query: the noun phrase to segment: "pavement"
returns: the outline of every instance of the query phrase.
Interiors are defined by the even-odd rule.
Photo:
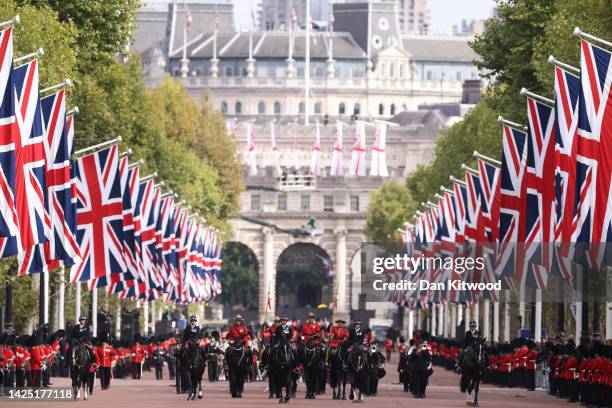
[[[154,380],[154,371],[148,372],[144,371],[142,380],[122,379],[113,379],[109,390],[100,390],[97,378],[93,394],[88,401],[67,402],[63,401],[45,402],[16,401],[5,398],[0,399],[0,407],[40,408],[46,406],[53,408],[72,407],[77,404],[93,408],[149,408],[185,406],[199,406],[208,408],[221,407],[269,407],[279,404],[276,399],[268,400],[267,382],[246,383],[242,400],[231,398],[227,381],[210,383],[205,379],[203,383],[204,395],[202,400],[187,401],[184,394],[176,394],[173,384],[170,380]],[[393,360],[397,361],[397,355],[393,354],[391,363],[386,364],[387,375],[381,380],[377,397],[364,397],[364,405],[374,406],[382,408],[403,407],[412,404],[419,407],[466,407],[466,397],[458,388],[459,376],[439,367],[434,367],[434,374],[430,378],[426,399],[413,399],[411,394],[403,392],[403,388],[398,382],[396,367]],[[513,407],[554,407],[565,406],[578,408],[578,404],[569,404],[562,400],[550,396],[543,391],[538,390],[531,392],[522,389],[500,388],[486,384],[481,384],[479,398],[480,406],[498,408]],[[346,407],[351,401],[331,400],[331,389],[314,400],[304,400],[305,386],[301,381],[298,385],[297,397],[288,403],[293,407]],[[65,378],[53,378],[53,387],[69,386],[69,381]],[[165,379],[168,371],[164,371]]]

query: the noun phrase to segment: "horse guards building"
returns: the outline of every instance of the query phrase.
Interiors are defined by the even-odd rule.
[[[138,25],[133,49],[141,55],[147,86],[154,86],[165,75],[171,75],[184,84],[193,98],[208,97],[211,104],[223,113],[251,162],[244,175],[247,190],[241,194],[241,217],[231,220],[232,234],[230,241],[241,243],[254,252],[259,264],[259,319],[263,318],[269,295],[273,313],[295,302],[295,296],[277,290],[277,263],[282,254],[301,245],[314,245],[332,267],[329,282],[323,282],[317,300],[328,304],[335,298],[337,312],[345,314],[358,309],[374,309],[376,317],[392,317],[393,305],[368,304],[360,289],[361,275],[360,247],[367,241],[364,231],[371,194],[385,183],[400,182],[418,166],[427,164],[434,156],[436,136],[462,117],[479,99],[483,84],[472,62],[476,56],[468,45],[469,38],[406,34],[401,28],[397,0],[346,0],[329,2],[334,24],[307,33],[304,27],[290,27],[275,32],[256,29],[237,30],[234,23],[234,3],[230,0],[192,0],[159,4],[151,3],[139,10],[136,21]],[[388,177],[369,175],[375,124],[379,120],[389,122],[385,146]],[[373,125],[366,125],[366,176],[348,176],[357,119]],[[332,176],[331,167],[338,120],[342,121],[345,176]],[[303,228],[312,217],[316,219],[317,234],[297,237],[277,229]],[[316,177],[309,170],[317,131],[320,135],[320,176]],[[271,143],[271,122],[276,132],[276,148]],[[276,165],[279,161],[283,175],[279,178]],[[310,62],[310,73],[304,68],[307,58]],[[248,132],[251,128],[253,137],[249,144]],[[308,35],[310,47],[305,46]]]

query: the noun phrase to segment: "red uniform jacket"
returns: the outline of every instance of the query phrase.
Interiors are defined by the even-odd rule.
[[[387,352],[391,352],[393,348],[393,341],[390,339],[386,339],[384,345]]]
[[[4,361],[7,367],[10,367],[14,365],[15,361],[15,355],[13,351],[10,346],[5,346],[3,353],[4,357]]]
[[[142,363],[144,360],[145,354],[145,350],[143,346],[141,345],[134,345],[131,350],[132,352],[132,362],[135,363]]]
[[[35,346],[32,348],[31,359],[31,371],[41,371],[43,363],[44,353],[43,349],[39,346]]]
[[[538,351],[536,350],[532,350],[528,352],[527,357],[526,369],[529,370],[535,370],[536,368],[536,360],[538,356]]]
[[[248,328],[243,325],[239,325],[235,324],[231,326],[231,327],[227,336],[227,339],[234,341],[237,340],[242,340],[245,346],[248,347],[249,343],[249,339]]]
[[[575,379],[575,375],[578,363],[576,358],[572,356],[570,356],[566,361],[563,367],[564,374],[564,378],[567,380],[573,380]]]
[[[110,368],[112,367],[112,363],[117,360],[117,352],[112,346],[108,345],[109,346],[101,346],[96,348],[96,354],[98,362],[101,367]]]
[[[311,338],[318,335],[319,339],[321,334],[321,329],[320,324],[314,322],[312,323],[306,323],[302,326],[301,333],[300,333],[303,338],[304,343],[305,343]],[[313,340],[313,344],[319,344],[319,340]]]
[[[349,335],[347,330],[345,327],[333,326],[332,327],[329,333],[330,343],[331,348],[338,348],[342,342],[346,340]]]

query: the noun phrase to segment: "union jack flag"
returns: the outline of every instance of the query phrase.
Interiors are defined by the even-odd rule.
[[[515,267],[522,264],[517,259],[517,243],[525,238],[524,209],[524,202],[526,191],[525,175],[527,158],[527,133],[503,124],[502,129],[502,154],[500,194],[501,198],[499,229],[499,247],[496,265],[496,275],[515,279],[515,271],[523,269]],[[506,282],[510,283],[512,279],[506,279]]]
[[[140,183],[139,195],[138,200],[140,207],[140,221],[141,225],[140,232],[143,266],[146,279],[146,290],[145,299],[154,299],[159,295],[158,289],[162,287],[163,280],[158,272],[158,263],[156,247],[156,238],[157,220],[159,213],[160,199],[161,193],[160,189],[157,185],[156,187],[153,178]]]
[[[77,240],[83,260],[80,264],[73,265],[71,269],[71,282],[88,281],[97,278],[104,278],[107,273],[114,274],[123,274],[126,269],[123,251],[123,211],[121,185],[118,168],[119,160],[117,145],[79,158],[76,162],[75,171],[77,206]]]
[[[552,265],[552,249],[551,244],[554,240],[555,208],[555,187],[553,182],[555,175],[556,163],[554,125],[555,120],[553,108],[529,97],[527,101],[527,111],[528,121],[526,191],[525,220],[526,224],[525,247],[525,256],[522,274],[520,282],[524,282],[529,286],[544,290],[547,285],[548,273]]]
[[[0,32],[0,257],[2,258],[16,255],[18,251],[19,222],[15,205],[15,139],[16,133],[14,129],[16,121],[15,112],[16,96],[14,91],[13,72],[13,48],[12,35],[13,29],[10,27]]]
[[[47,210],[45,171],[46,162],[45,141],[39,95],[38,66],[37,60],[33,60],[14,69],[14,79],[16,98],[16,121],[18,126],[13,128],[17,133],[15,140],[15,200],[17,213],[19,221],[20,241],[22,250],[30,250],[34,245],[47,242],[50,234],[51,220]]]
[[[603,263],[612,266],[612,253],[603,254],[606,248],[605,243],[612,243],[612,191],[611,187],[612,171],[612,100],[611,94],[612,72],[612,53],[582,39],[581,44],[581,85],[579,97],[579,109],[577,151],[575,216],[573,240],[580,243],[591,243],[592,247],[586,260],[582,257],[577,259],[581,263],[588,262],[593,268],[597,268]]]
[[[555,224],[555,242],[560,245],[556,247],[555,256],[556,268],[566,280],[572,277],[571,264],[573,257],[571,244],[574,213],[574,205],[576,186],[576,132],[578,120],[578,103],[580,88],[580,77],[573,74],[559,67],[555,67],[554,75],[555,101],[555,150],[556,154],[555,185],[555,201],[556,205]]]
[[[73,187],[70,160],[73,149],[74,138],[72,117],[70,127],[66,127],[66,104],[65,91],[63,90],[41,99],[41,104],[45,135],[46,165],[47,196],[50,216],[52,224],[51,238],[47,243],[37,245],[26,251],[24,256],[20,258],[21,263],[19,271],[20,275],[36,272],[47,271],[62,266],[71,266],[80,260],[79,247],[76,241],[76,209],[72,194]]]

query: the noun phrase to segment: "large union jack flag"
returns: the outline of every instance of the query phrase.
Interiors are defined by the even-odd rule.
[[[498,258],[496,264],[496,275],[515,279],[515,271],[522,271],[522,268],[516,268],[517,264],[523,264],[517,261],[517,242],[524,240],[525,228],[523,220],[524,214],[524,200],[526,192],[524,180],[526,170],[527,152],[527,134],[521,130],[503,124],[502,129],[502,145],[500,193],[501,197],[500,202],[499,240]]]
[[[118,168],[119,163],[118,149],[117,145],[80,158],[76,162],[75,171],[77,206],[77,240],[83,261],[71,268],[71,282],[88,281],[97,278],[104,278],[107,273],[116,274],[124,273],[126,269],[123,252],[123,214],[121,185]]]
[[[18,251],[17,238],[19,233],[17,212],[15,206],[15,139],[16,133],[13,129],[15,125],[15,102],[16,96],[14,91],[13,72],[13,53],[12,28],[0,31],[0,257],[7,257],[16,255]]]
[[[45,171],[46,162],[45,141],[39,95],[38,66],[38,60],[33,60],[14,69],[14,79],[16,99],[16,118],[17,126],[12,128],[18,133],[15,139],[15,203],[19,222],[20,242],[22,250],[30,250],[34,245],[46,242],[50,236],[51,220],[47,211]]]
[[[604,255],[605,243],[612,243],[612,191],[611,187],[612,173],[612,105],[611,87],[612,79],[612,53],[582,39],[581,44],[581,85],[579,97],[579,109],[577,151],[575,215],[573,237],[576,242],[592,244],[587,257],[577,258],[578,262],[590,264],[594,268],[599,267],[603,262],[612,266],[612,252]]]
[[[555,252],[556,268],[565,279],[571,278],[571,260],[573,256],[571,252],[572,227],[574,216],[574,205],[576,186],[576,131],[578,120],[578,103],[580,88],[580,78],[573,74],[559,67],[555,67],[554,75],[555,103],[555,149],[556,153],[555,192],[556,213],[555,218],[555,241],[558,245]]]
[[[70,127],[66,127],[66,103],[65,90],[53,94],[41,99],[41,104],[45,134],[46,168],[47,197],[52,228],[50,240],[43,244],[38,244],[25,252],[25,256],[21,258],[20,275],[50,270],[62,266],[71,266],[79,260],[79,248],[75,238],[76,230],[76,208],[73,201],[72,192],[72,180],[70,159],[73,149],[74,138],[72,117],[69,122]]]
[[[552,107],[528,97],[527,102],[528,129],[527,150],[526,194],[525,219],[526,225],[524,270],[522,277],[527,285],[544,291],[547,285],[548,273],[552,265],[552,248],[551,244],[554,240],[555,208],[555,187],[553,182],[555,175],[556,163],[554,125],[554,111]]]
[[[151,299],[155,298],[159,295],[158,290],[162,288],[163,280],[158,271],[158,258],[156,248],[157,219],[159,215],[160,201],[161,192],[159,187],[155,185],[154,179],[149,179],[140,183],[138,202],[140,206],[140,233],[141,253],[144,273],[146,278],[145,283],[146,293],[140,295],[147,299]]]

